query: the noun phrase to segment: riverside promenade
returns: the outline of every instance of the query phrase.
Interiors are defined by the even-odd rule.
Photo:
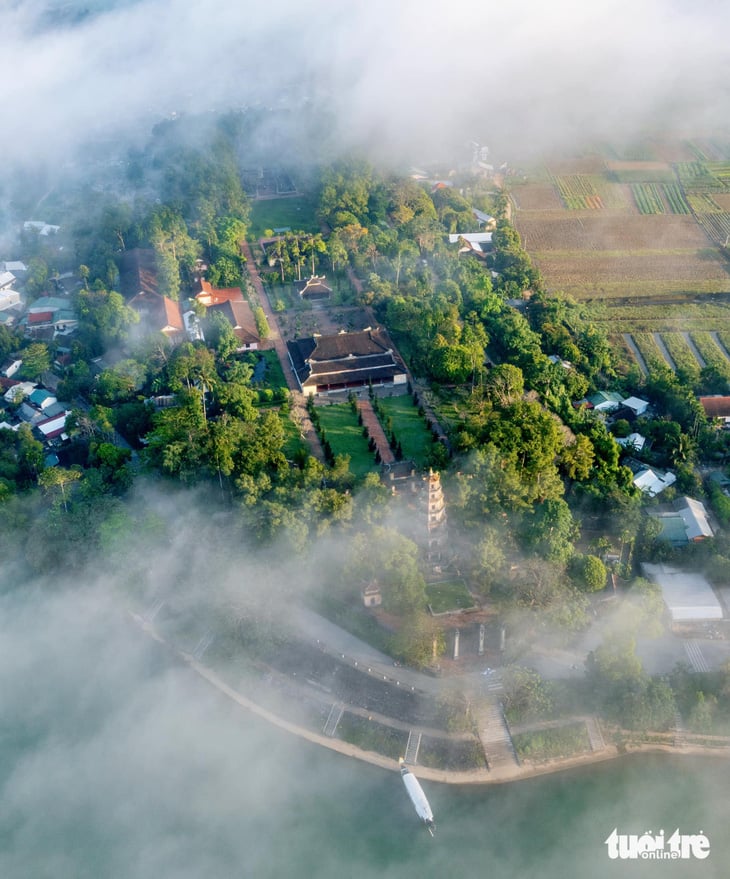
[[[446,784],[469,785],[483,785],[500,784],[560,772],[614,759],[632,753],[656,753],[715,756],[727,759],[730,755],[730,746],[708,748],[689,745],[674,747],[663,744],[630,744],[620,749],[614,745],[607,745],[601,740],[602,749],[570,758],[547,761],[537,764],[520,764],[513,760],[506,760],[491,768],[478,768],[461,771],[436,769],[419,765],[410,767],[414,774],[425,780]],[[163,637],[151,623],[138,614],[130,613],[131,620],[149,637],[153,638],[193,672],[237,705],[277,727],[300,738],[345,756],[394,772],[399,771],[398,761],[385,756],[321,734],[286,719],[259,704],[247,695],[232,687],[210,668],[204,665],[191,654],[179,649]],[[371,671],[388,675],[395,674],[407,684],[411,682],[434,694],[443,692],[444,682],[405,668],[394,668],[392,660],[315,614],[306,611],[302,619],[302,628],[306,630],[313,626],[324,637],[331,636],[335,643],[329,643],[329,650],[342,650],[347,657],[353,648],[358,651],[359,660],[370,661]]]

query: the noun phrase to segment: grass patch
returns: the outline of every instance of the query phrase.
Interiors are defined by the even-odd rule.
[[[396,759],[402,756],[405,751],[409,735],[406,731],[386,726],[353,714],[345,713],[342,717],[337,729],[337,738],[347,742],[367,751],[372,751]]]
[[[426,596],[433,613],[441,613],[474,607],[474,602],[463,581],[459,580],[450,580],[426,585]]]
[[[382,411],[381,422],[387,433],[388,418],[392,421],[392,428],[397,440],[401,443],[404,458],[413,460],[417,467],[425,467],[433,442],[432,434],[427,428],[424,418],[419,414],[410,395],[380,398],[379,404]]]
[[[429,738],[424,736],[419,749],[418,764],[432,768],[459,771],[465,771],[476,768],[485,768],[486,762],[482,748],[478,741]]]
[[[513,745],[520,759],[539,761],[568,757],[591,751],[590,741],[584,722],[578,722],[566,726],[554,727],[517,734],[512,737]]]
[[[264,236],[266,230],[273,230],[277,228],[289,227],[292,231],[319,232],[320,228],[316,216],[316,202],[307,196],[297,196],[284,198],[254,200],[251,205],[251,218],[249,232],[251,237],[257,239]]]
[[[362,434],[362,427],[358,424],[357,416],[353,413],[349,403],[317,406],[317,413],[322,427],[335,455],[350,455],[350,471],[357,477],[362,477],[375,468],[374,455],[368,448],[368,441]]]
[[[303,449],[309,453],[309,448],[307,443],[301,436],[298,429],[289,417],[280,411],[279,415],[284,431],[285,436],[283,452],[288,461],[294,460],[297,454]]]
[[[266,388],[277,390],[288,387],[277,353],[273,348],[261,351],[249,352],[244,357],[244,362],[248,363],[254,370],[252,381],[253,386],[259,389]]]

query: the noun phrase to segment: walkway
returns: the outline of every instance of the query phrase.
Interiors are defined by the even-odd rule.
[[[644,378],[648,377],[649,373],[645,360],[634,340],[632,335],[629,333],[623,333],[622,336],[624,341],[631,351],[635,359]]]
[[[388,465],[394,463],[396,459],[390,447],[388,439],[376,414],[369,399],[358,399],[357,404],[358,410],[362,417],[363,425],[367,427],[369,436],[373,439],[383,464]]]
[[[689,332],[683,331],[681,335],[690,349],[698,364],[701,369],[705,368],[707,364],[692,339]]]
[[[472,709],[478,732],[486,760],[490,770],[519,767],[519,762],[513,747],[509,730],[505,719],[500,701],[495,695],[490,695],[472,702]]]
[[[322,462],[326,459],[318,436],[306,410],[305,401],[292,367],[285,341],[281,333],[277,318],[271,306],[259,274],[255,260],[248,242],[244,241],[241,245],[241,250],[246,260],[246,268],[260,305],[263,310],[270,328],[270,335],[269,339],[277,355],[292,397],[292,403],[299,413],[302,434],[309,446],[313,456]]]

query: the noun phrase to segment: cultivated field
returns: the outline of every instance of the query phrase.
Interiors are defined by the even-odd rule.
[[[673,151],[651,142],[641,158],[591,156],[575,162],[551,162],[534,177],[513,187],[514,222],[548,289],[563,291],[579,299],[658,299],[683,295],[689,302],[697,294],[730,293],[730,264],[721,248],[730,235],[730,164],[712,154],[712,161],[703,158],[705,152],[697,144],[678,144],[672,161],[658,160]]]

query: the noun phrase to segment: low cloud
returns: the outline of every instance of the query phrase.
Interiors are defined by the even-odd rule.
[[[727,118],[730,59],[724,42],[725,14],[722,4],[656,0],[638,4],[622,0],[599,0],[590,4],[564,0],[551,4],[528,0],[517,8],[508,4],[467,0],[456,9],[439,2],[355,2],[339,7],[324,3],[303,5],[289,0],[270,6],[214,0],[193,4],[180,0],[149,0],[112,4],[78,20],[57,11],[68,4],[21,0],[0,14],[4,47],[0,63],[4,113],[15,129],[3,148],[8,158],[53,157],[99,133],[131,133],[172,112],[197,112],[255,105],[297,111],[320,105],[332,110],[323,140],[370,149],[382,156],[428,155],[471,136],[512,151],[563,146],[575,139],[630,138],[640,130],[654,126],[698,132],[717,127]]]

